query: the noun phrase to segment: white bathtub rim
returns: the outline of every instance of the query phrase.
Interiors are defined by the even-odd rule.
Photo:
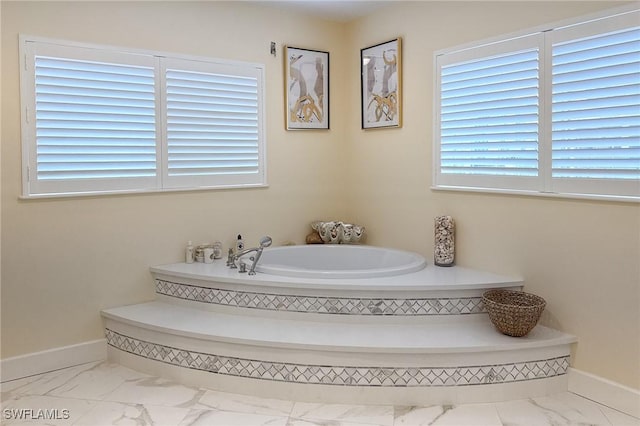
[[[238,273],[238,269],[229,269],[223,260],[217,260],[211,264],[197,263],[187,264],[183,262],[153,266],[149,268],[156,279],[184,279],[193,280],[204,285],[219,283],[263,288],[301,290],[364,291],[387,292],[410,291],[443,291],[480,290],[488,288],[506,288],[523,286],[523,279],[519,277],[501,275],[460,266],[440,267],[429,265],[419,271],[391,277],[330,279],[281,276],[259,273],[252,275]]]

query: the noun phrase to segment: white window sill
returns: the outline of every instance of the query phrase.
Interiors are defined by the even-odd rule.
[[[487,188],[482,188],[455,186],[447,186],[442,185],[438,186],[431,186],[431,190],[436,191],[445,191],[465,192],[507,195],[530,196],[548,198],[571,199],[577,199],[614,202],[635,203],[640,203],[640,197],[628,196],[599,195],[593,194],[561,193],[544,192],[521,190],[514,190]]]
[[[249,184],[224,186],[206,187],[180,188],[158,189],[129,190],[117,191],[103,191],[87,192],[65,193],[40,194],[22,195],[18,197],[21,200],[51,199],[60,198],[73,198],[96,197],[107,196],[130,195],[160,194],[167,193],[188,192],[230,190],[237,189],[268,188],[270,185],[266,184]]]

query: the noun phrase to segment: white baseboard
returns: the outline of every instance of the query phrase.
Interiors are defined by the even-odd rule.
[[[568,389],[569,391],[637,418],[640,418],[640,391],[603,378],[574,368],[569,368],[568,377]]]
[[[107,349],[106,338],[68,346],[55,348],[40,352],[31,353],[1,360],[0,363],[0,381],[4,382],[73,366],[96,361],[105,360],[107,357]]]

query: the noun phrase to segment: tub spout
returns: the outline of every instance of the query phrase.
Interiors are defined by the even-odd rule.
[[[242,257],[250,253],[255,252],[255,255],[251,257],[252,263],[250,268],[248,272],[249,275],[256,275],[255,268],[262,254],[264,248],[269,247],[272,243],[272,239],[267,236],[261,238],[258,247],[250,248],[246,249],[234,254],[230,254],[227,263],[228,266],[233,269],[237,268],[236,262]],[[241,268],[240,272],[245,272],[242,270],[246,268]]]

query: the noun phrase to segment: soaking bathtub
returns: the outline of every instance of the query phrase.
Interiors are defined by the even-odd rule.
[[[394,276],[412,273],[424,269],[426,265],[426,261],[424,257],[416,253],[388,248],[359,245],[308,245],[306,246],[289,246],[265,249],[256,269],[260,273],[283,276],[305,278],[341,279],[350,278],[373,278]]]
[[[368,245],[325,245],[266,247],[256,268],[257,273],[252,276],[227,267],[224,260],[217,260],[210,264],[200,263],[185,264],[184,262],[150,267],[151,272],[158,281],[176,282],[177,278],[191,280],[194,285],[203,287],[222,286],[261,292],[269,290],[279,293],[304,294],[309,291],[320,291],[327,296],[334,296],[344,291],[371,295],[382,296],[386,293],[393,293],[397,298],[398,292],[442,291],[445,296],[450,291],[468,290],[477,293],[477,289],[503,287],[508,288],[521,286],[521,278],[510,279],[488,272],[458,266],[445,268],[430,265],[422,255],[408,251]],[[252,262],[249,255],[240,259],[249,267]]]

